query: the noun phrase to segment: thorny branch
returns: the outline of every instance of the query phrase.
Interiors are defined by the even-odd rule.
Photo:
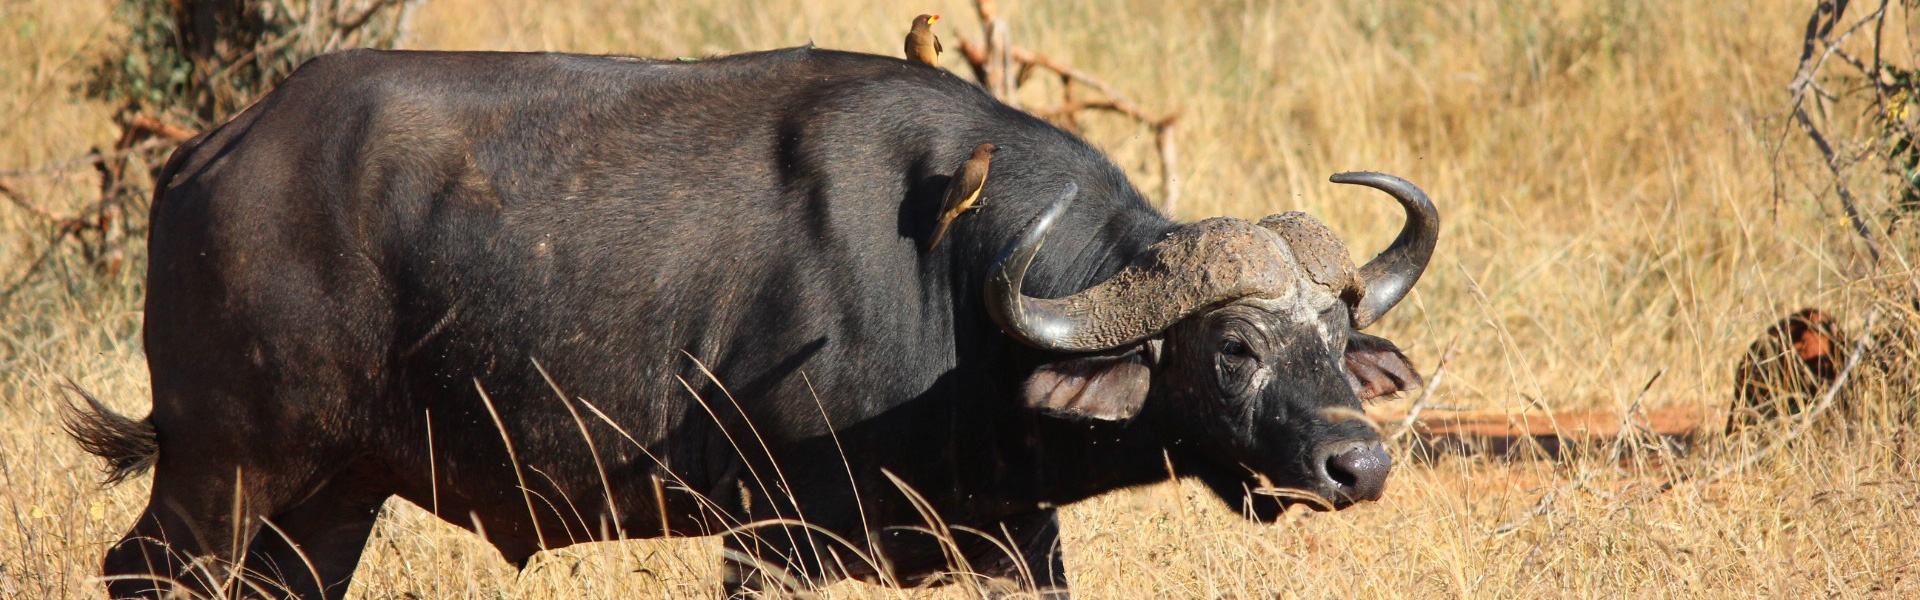
[[[1853,196],[1844,179],[1841,162],[1829,142],[1807,114],[1803,106],[1793,109],[1793,117],[1803,128],[1824,156],[1826,165],[1834,177],[1834,186],[1850,224],[1866,245],[1873,263],[1879,263],[1881,256],[1871,231],[1859,211]]]

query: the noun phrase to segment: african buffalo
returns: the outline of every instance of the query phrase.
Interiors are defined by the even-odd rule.
[[[316,58],[236,119],[185,144],[166,164],[153,205],[144,339],[154,390],[152,415],[136,422],[93,405],[75,410],[70,429],[122,477],[151,466],[155,478],[148,508],[103,561],[113,596],[160,597],[172,588],[333,599],[343,595],[382,503],[396,494],[482,536],[518,565],[540,550],[611,538],[724,534],[730,594],[804,587],[850,576],[904,586],[954,579],[954,571],[1014,579],[1041,592],[1065,596],[1054,507],[1120,488],[1191,476],[1252,518],[1272,521],[1292,502],[1333,509],[1380,497],[1391,464],[1378,435],[1357,414],[1363,399],[1410,387],[1419,376],[1389,341],[1359,333],[1399,302],[1421,275],[1437,240],[1437,211],[1418,188],[1374,172],[1334,177],[1392,194],[1408,217],[1392,246],[1357,270],[1328,229],[1302,213],[1177,224],[1151,208],[1118,168],[1090,145],[939,69],[880,56],[801,48],[688,62],[558,54],[348,51]],[[999,146],[980,211],[963,216],[937,250],[924,252],[951,170],[981,143]]]

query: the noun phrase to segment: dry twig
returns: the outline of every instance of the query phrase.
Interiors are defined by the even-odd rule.
[[[32,169],[19,169],[0,171],[0,177],[36,177],[68,174],[80,169],[92,168],[99,162],[117,160],[132,155],[164,147],[170,147],[180,142],[164,137],[145,140],[130,147],[109,151],[93,151],[65,161]]]
[[[194,137],[198,132],[171,124],[149,115],[136,115],[122,124],[122,133],[111,150],[98,149],[86,155],[40,170],[10,172],[31,175],[61,174],[89,167],[98,173],[100,196],[89,207],[71,215],[57,214],[33,201],[17,189],[0,180],[0,196],[29,213],[52,224],[54,228],[46,247],[0,294],[0,301],[9,298],[29,282],[58,250],[63,239],[72,237],[80,241],[88,261],[108,272],[115,272],[124,262],[124,253],[120,247],[127,234],[124,200],[130,187],[126,177],[130,159],[145,152],[172,147]],[[99,232],[98,239],[90,242],[81,235],[89,231]]]
[[[1441,356],[1432,375],[1422,389],[1420,395],[1414,399],[1407,414],[1401,421],[1398,428],[1390,437],[1388,441],[1397,443],[1400,439],[1413,432],[1418,418],[1424,410],[1431,407],[1427,402],[1446,375],[1446,368],[1454,352],[1458,339],[1457,335],[1448,345]]]
[[[25,195],[12,187],[4,180],[0,180],[0,195],[29,213],[47,220],[58,221],[62,219],[28,199]]]
[[[1881,258],[1881,254],[1871,232],[1860,213],[1854,198],[1844,179],[1841,162],[1827,139],[1813,122],[1803,107],[1793,109],[1793,116],[1806,132],[1825,158],[1825,163],[1834,177],[1833,183],[1845,213],[1853,230],[1865,243],[1872,261],[1877,264]]]

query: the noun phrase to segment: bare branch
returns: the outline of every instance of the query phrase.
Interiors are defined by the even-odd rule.
[[[157,118],[147,115],[137,115],[130,120],[123,135],[123,139],[139,139],[149,137],[155,137],[176,143],[188,141],[198,134],[198,132],[162,121]],[[119,144],[120,148],[131,147],[131,144]]]
[[[1833,54],[1858,70],[1864,75],[1871,75],[1875,71],[1871,67],[1859,59],[1853,57],[1838,46],[1835,46],[1830,49]]]
[[[1159,153],[1163,178],[1162,211],[1170,216],[1177,212],[1181,193],[1177,155],[1174,140],[1174,133],[1178,120],[1178,115],[1170,115],[1162,119],[1156,130],[1156,145]]]
[[[1880,21],[1884,17],[1886,7],[1884,3],[1880,8],[1845,31],[1837,41],[1830,39],[1828,33],[1844,12],[1847,1],[1841,0],[1837,4],[1837,8],[1831,3],[1823,2],[1810,17],[1803,42],[1803,50],[1799,68],[1788,87],[1793,96],[1791,108],[1796,111],[1801,108],[1805,91],[1827,59],[1839,51],[1839,46],[1868,23]],[[1815,60],[1813,53],[1816,41],[1827,50]],[[1821,15],[1832,11],[1833,15],[1822,24]]]
[[[88,153],[69,160],[40,168],[0,171],[0,177],[25,177],[67,174],[78,170],[91,168],[99,162],[121,159],[130,155],[170,146],[177,145],[177,141],[165,138],[156,138],[147,140],[127,148],[105,152],[97,151]]]
[[[349,18],[343,19],[337,14],[332,17],[334,26],[337,30],[338,35],[349,35],[370,21],[378,12],[403,3],[407,0],[373,0],[360,13]]]
[[[1060,105],[1029,111],[1034,115],[1078,129],[1078,113],[1086,111],[1106,111],[1126,115],[1153,130],[1162,176],[1162,211],[1171,214],[1177,210],[1180,192],[1175,134],[1179,113],[1156,116],[1129,100],[1112,86],[1093,76],[1042,54],[1018,47],[1009,47],[1006,53],[1020,68],[1020,76],[1014,85],[1025,81],[1031,72],[1041,69],[1052,71],[1060,77],[1064,99]],[[1005,69],[996,70],[994,63],[995,43],[982,43],[962,38],[960,49],[977,77],[997,96],[1009,101],[1014,90],[1009,90],[1004,97],[991,86],[997,74],[1005,74]],[[1099,93],[1100,98],[1083,98],[1080,89],[1083,85]],[[982,5],[991,7],[991,1]]]
[[[1872,261],[1877,264],[1881,259],[1881,254],[1872,233],[1858,209],[1853,196],[1845,181],[1841,163],[1827,139],[1814,124],[1803,108],[1796,108],[1793,112],[1794,119],[1799,122],[1826,159],[1826,163],[1834,178],[1835,189],[1841,200],[1842,206],[1854,231],[1866,244]]]

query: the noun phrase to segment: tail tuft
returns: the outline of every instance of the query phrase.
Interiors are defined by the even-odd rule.
[[[114,412],[89,393],[70,381],[66,386],[83,399],[87,406],[67,405],[64,428],[85,451],[108,460],[104,485],[111,486],[129,477],[137,476],[151,469],[159,452],[155,430],[148,419],[134,420]]]

